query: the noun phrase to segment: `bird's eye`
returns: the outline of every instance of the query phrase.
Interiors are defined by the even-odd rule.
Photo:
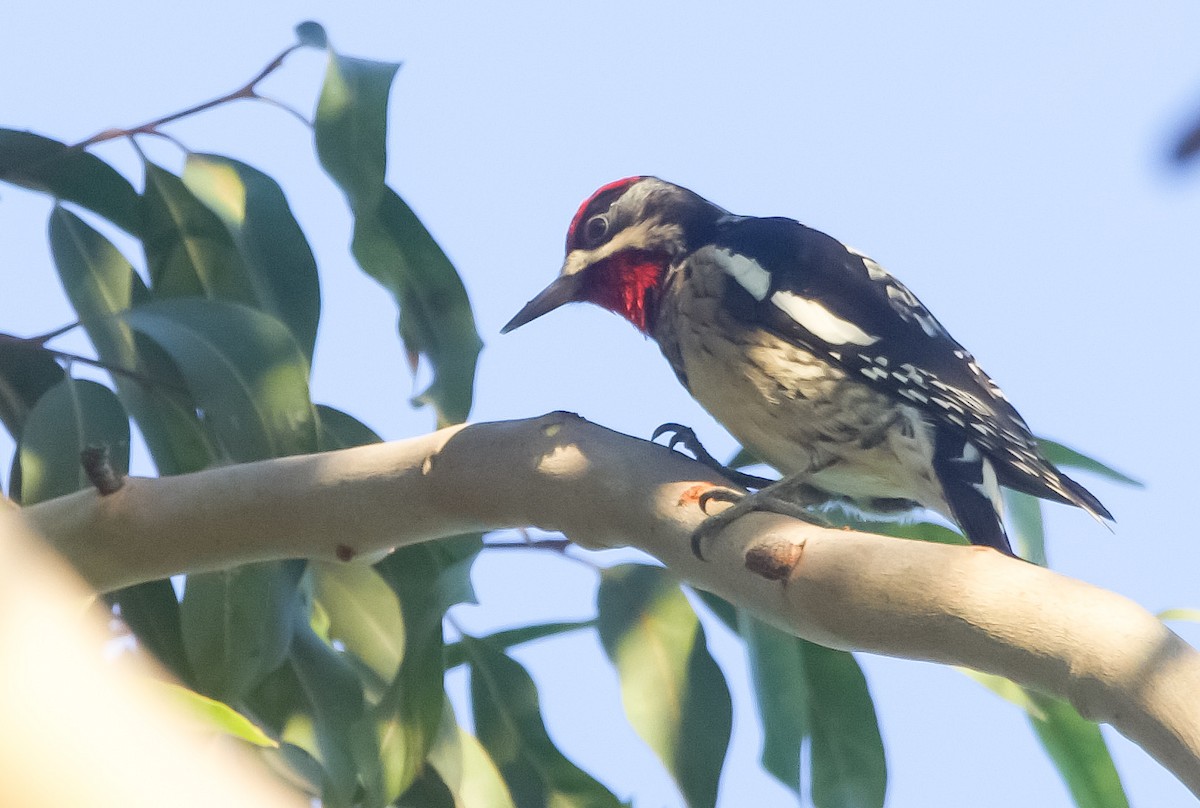
[[[594,216],[587,220],[584,227],[584,238],[586,243],[594,245],[598,244],[607,234],[609,227],[609,223],[607,219],[602,213]]]

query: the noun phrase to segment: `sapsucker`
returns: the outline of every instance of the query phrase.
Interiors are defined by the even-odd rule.
[[[760,493],[806,506],[837,500],[867,512],[889,514],[924,506],[955,522],[970,541],[1012,554],[1004,527],[1000,485],[1043,498],[1075,505],[1104,520],[1113,518],[1100,501],[1044,458],[1028,426],[989,376],[904,285],[871,259],[823,233],[786,218],[733,215],[688,190],[653,177],[632,177],[605,185],[584,202],[570,223],[561,275],[531,301],[503,329],[508,332],[570,301],[588,301],[620,314],[655,341],[690,394],[757,457],[781,471],[785,480]],[[756,493],[719,516],[761,508],[776,510]]]

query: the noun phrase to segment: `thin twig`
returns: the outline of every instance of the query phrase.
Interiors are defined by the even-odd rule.
[[[71,146],[72,149],[83,149],[95,144],[124,137],[131,137],[137,134],[160,134],[157,130],[164,125],[235,100],[261,98],[256,91],[256,86],[268,76],[280,67],[287,56],[304,45],[297,43],[287,48],[279,54],[254,77],[244,85],[231,92],[181,111],[129,128],[113,128],[107,129]]]

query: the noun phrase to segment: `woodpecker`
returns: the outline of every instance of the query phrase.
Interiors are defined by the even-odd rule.
[[[1035,496],[1080,507],[1099,519],[1113,519],[1098,499],[1044,458],[1027,424],[989,376],[912,293],[871,258],[793,219],[734,215],[689,190],[654,177],[640,175],[605,184],[581,205],[568,227],[565,261],[558,278],[526,304],[503,329],[504,334],[572,301],[591,302],[620,315],[657,342],[676,375],[692,396],[753,454],[782,473],[784,479],[742,499],[701,526],[721,527],[748,510],[803,511],[822,503],[839,502],[869,514],[899,514],[923,506],[956,523],[968,541],[1013,555],[1004,527],[1001,485]]]

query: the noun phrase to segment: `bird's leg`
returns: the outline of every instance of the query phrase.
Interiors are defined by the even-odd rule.
[[[702,549],[704,541],[715,536],[743,515],[756,511],[776,513],[794,518],[808,523],[828,526],[829,522],[810,508],[829,500],[829,495],[810,485],[808,481],[816,468],[783,478],[751,494],[744,494],[728,489],[717,488],[707,491],[699,497],[698,505],[707,513],[706,505],[712,501],[734,503],[729,507],[708,517],[693,533],[690,547],[697,558],[704,560]]]
[[[685,448],[701,463],[716,471],[734,483],[744,488],[763,489],[773,485],[776,481],[739,471],[722,464],[705,449],[691,428],[675,423],[667,423],[658,427],[651,436],[652,441],[665,434],[671,434],[667,447],[673,450],[677,445]]]

